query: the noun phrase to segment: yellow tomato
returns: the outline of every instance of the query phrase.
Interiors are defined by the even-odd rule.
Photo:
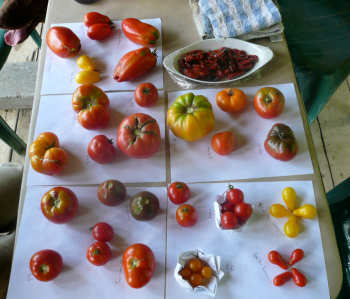
[[[305,204],[300,208],[293,211],[293,213],[295,216],[299,216],[305,218],[310,219],[314,218],[317,214],[317,210],[316,209],[313,205],[309,204]]]
[[[287,217],[291,216],[291,212],[286,209],[283,205],[279,204],[275,204],[271,206],[270,210],[270,214],[275,217],[278,218]]]
[[[288,187],[284,189],[282,193],[282,197],[287,206],[290,211],[293,211],[295,207],[296,196],[296,192],[295,191],[292,187]]]
[[[284,227],[284,231],[287,237],[294,238],[298,236],[299,232],[300,229],[295,216],[293,215],[291,215],[288,220]]]
[[[95,65],[93,61],[90,57],[86,55],[82,55],[77,59],[77,63],[80,68],[84,70],[88,70],[92,71],[96,70],[96,69]]]
[[[76,75],[75,80],[78,84],[90,84],[99,81],[100,77],[100,76],[99,72],[95,71],[85,70],[80,72]]]

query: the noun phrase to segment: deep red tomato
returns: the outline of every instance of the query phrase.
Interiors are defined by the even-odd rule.
[[[188,185],[182,182],[174,182],[169,186],[168,191],[168,196],[171,202],[178,205],[184,203],[190,198],[191,194],[190,187],[189,189]]]
[[[283,273],[279,275],[278,275],[274,278],[273,283],[276,286],[281,286],[285,284],[288,279],[292,277],[292,274],[288,271],[287,271]]]
[[[63,261],[61,256],[58,252],[49,249],[45,249],[37,252],[31,257],[30,264],[30,269],[34,277],[40,281],[47,282],[52,280],[56,278],[60,273],[63,267]]]
[[[238,219],[243,220],[248,220],[251,216],[253,211],[251,205],[250,205],[246,203],[242,202],[238,204],[237,204],[234,212],[238,218]]]
[[[106,264],[109,260],[111,256],[111,252],[110,247],[106,243],[101,241],[97,241],[90,246],[87,251],[87,258],[90,263],[96,266],[101,266]]]
[[[234,213],[230,212],[226,212],[222,214],[221,219],[221,224],[223,228],[228,229],[234,229],[236,226],[238,222],[238,218],[237,217]]]
[[[150,107],[156,104],[156,103],[158,99],[158,91],[156,87],[151,83],[142,83],[136,87],[134,94],[134,97],[137,104],[142,107]]]
[[[227,212],[231,212],[234,213],[234,211],[235,205],[230,203],[229,203],[222,205],[221,212],[223,213]]]
[[[46,36],[47,45],[53,52],[55,54],[62,58],[69,58],[75,56],[79,52],[81,48],[81,44],[79,39],[71,29],[65,27],[57,26],[49,29]]]
[[[236,205],[244,201],[244,194],[240,189],[236,188],[229,184],[229,190],[226,194],[226,197],[229,202],[234,205]]]
[[[110,119],[110,115],[109,108],[110,102],[108,97],[101,89],[96,86],[92,84],[83,84],[76,89],[73,95],[72,100],[72,105],[73,109],[78,115],[77,119],[80,125],[89,130],[97,130],[102,129],[106,127]]]
[[[114,235],[114,231],[112,227],[107,223],[103,222],[98,222],[100,223],[95,224],[93,228],[92,229],[92,234],[93,238],[97,241],[108,242],[112,239]]]
[[[116,150],[113,145],[112,139],[108,139],[105,135],[96,135],[90,142],[88,146],[88,154],[91,159],[100,164],[104,164],[108,163],[112,161],[116,154]]]
[[[101,40],[111,35],[113,29],[112,28],[109,24],[101,23],[97,23],[99,24],[94,24],[89,27],[87,31],[87,35],[90,39],[95,40]]]
[[[117,145],[120,150],[127,155],[132,158],[139,159],[146,159],[152,157],[157,151],[161,143],[160,129],[158,124],[156,120],[150,116],[146,114],[142,113],[136,113],[125,118],[121,123],[118,130],[117,141]]]
[[[98,189],[97,194],[98,198],[102,204],[112,207],[116,206],[122,203],[126,198],[127,192],[126,188],[123,183],[117,180],[108,180],[102,183],[101,183]]]
[[[303,274],[296,269],[294,268],[293,267],[291,271],[294,283],[299,287],[303,287],[307,284],[307,280],[304,274]]]
[[[76,214],[78,210],[79,206],[78,198],[73,191],[67,188],[63,187],[54,187],[44,194],[41,201],[41,209],[44,216],[50,221],[56,224],[63,224],[68,222],[72,220]]]
[[[283,259],[279,252],[275,250],[272,251],[270,251],[268,255],[268,259],[271,263],[276,265],[285,270],[289,269],[287,264]]]
[[[221,132],[214,135],[211,140],[211,145],[214,151],[218,154],[222,156],[228,155],[232,153],[235,149],[236,141],[235,137],[233,133],[228,131],[224,131],[226,132]]]
[[[292,253],[289,261],[289,265],[293,265],[298,262],[304,257],[304,253],[302,249],[295,249]]]
[[[265,149],[270,156],[276,159],[284,162],[292,160],[296,156],[298,152],[299,148],[297,141],[292,130],[289,126],[280,123],[276,123],[271,129],[268,134],[264,144]]]
[[[141,288],[150,282],[153,275],[155,269],[156,263],[155,257],[153,251],[147,246],[141,243],[137,243],[130,246],[124,251],[123,256],[123,267],[126,280],[129,286],[133,288]]]
[[[111,25],[113,24],[111,20],[110,20],[108,16],[101,14],[97,12],[88,12],[84,17],[83,21],[85,26],[89,27],[93,25],[98,23],[102,23]]]
[[[154,47],[160,35],[158,29],[151,25],[134,18],[127,18],[122,21],[122,29],[126,37],[134,43],[144,46]]]
[[[262,117],[268,119],[274,118],[278,116],[283,112],[285,104],[285,100],[284,96],[281,91],[275,88],[271,87],[264,87],[259,90],[256,94],[254,98],[254,106],[257,113]]]
[[[195,225],[197,223],[198,219],[198,215],[197,211],[193,206],[188,204],[184,204],[179,207],[176,212],[176,219],[179,225],[185,227],[191,227]]]

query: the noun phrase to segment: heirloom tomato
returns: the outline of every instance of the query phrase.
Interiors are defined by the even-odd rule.
[[[219,108],[224,111],[227,112],[232,113],[237,112],[241,110],[245,107],[247,100],[245,93],[242,90],[234,88],[228,88],[219,92],[216,97],[216,102]]]
[[[188,185],[182,182],[175,182],[171,184],[168,189],[168,196],[171,202],[178,205],[184,203],[190,198],[191,194],[190,187],[189,189]]]
[[[116,154],[116,150],[113,145],[112,139],[108,139],[105,135],[96,135],[90,142],[87,149],[89,157],[96,162],[100,164],[104,164],[108,163],[112,161]]]
[[[102,23],[112,25],[113,23],[108,16],[101,14],[97,12],[88,12],[84,17],[83,21],[85,26],[89,27],[95,24]]]
[[[139,49],[131,51],[126,54],[121,58],[116,67],[114,71],[113,77],[117,82],[130,81],[137,79],[156,66],[157,62],[157,55],[155,49],[152,53],[149,48],[145,47]]]
[[[31,258],[30,263],[30,269],[34,277],[40,281],[47,282],[52,280],[56,278],[60,273],[63,267],[63,261],[61,255],[56,251],[48,249],[44,249],[35,253]]]
[[[248,220],[251,216],[253,211],[251,205],[243,202],[240,203],[235,206],[234,214],[235,213],[239,220],[244,220],[242,221]]]
[[[238,218],[237,217],[234,213],[230,212],[226,212],[222,214],[220,221],[223,228],[228,229],[234,229],[236,226],[238,222]]]
[[[271,87],[264,87],[259,90],[256,94],[254,98],[254,106],[257,113],[262,117],[268,119],[274,118],[278,116],[283,112],[285,104],[285,100],[284,96],[281,91],[275,88]]]
[[[150,282],[153,275],[155,269],[156,263],[155,257],[153,251],[147,246],[141,243],[137,243],[130,246],[124,251],[123,256],[123,267],[126,281],[130,287],[135,288],[141,288]]]
[[[228,155],[234,151],[236,143],[236,141],[235,137],[233,133],[228,131],[224,131],[216,134],[212,137],[211,142],[212,149],[218,154],[222,156]]]
[[[98,71],[88,70],[83,70],[76,74],[75,79],[76,83],[81,84],[90,84],[98,82],[100,79],[100,75]]]
[[[156,87],[151,83],[142,83],[136,87],[134,94],[134,97],[137,104],[142,107],[150,107],[156,104],[156,103],[158,99],[158,91]]]
[[[159,208],[159,201],[157,197],[152,193],[147,191],[137,193],[131,200],[130,203],[130,211],[133,218],[139,221],[149,221],[155,218],[158,212]]]
[[[115,28],[113,27],[112,27],[108,24],[102,23],[98,23],[90,26],[87,31],[87,35],[90,39],[95,40],[101,40],[111,35],[112,31]]]
[[[143,46],[154,47],[160,35],[158,29],[151,25],[143,22],[138,19],[132,18],[127,18],[122,21],[122,29],[126,37],[131,41],[136,44],[142,45]]]
[[[117,145],[120,150],[127,155],[132,158],[139,159],[146,159],[152,157],[157,151],[161,143],[160,129],[158,124],[156,120],[150,116],[146,114],[140,113],[136,113],[125,118],[121,123],[118,130],[117,141]]]
[[[124,184],[117,180],[108,180],[102,183],[99,185],[97,193],[98,198],[102,204],[112,207],[120,204],[126,199],[127,191],[124,185]]]
[[[214,127],[215,119],[212,109],[212,105],[207,98],[201,95],[196,96],[192,93],[188,93],[178,97],[167,112],[167,123],[174,135],[187,141],[196,141],[202,139],[211,132]]]
[[[48,175],[57,175],[61,173],[64,169],[67,163],[67,156],[64,150],[59,147],[59,141],[57,136],[53,133],[49,132],[46,132],[39,135],[34,142],[30,145],[29,150],[29,156],[31,160],[31,164],[34,170],[40,173]]]
[[[63,187],[54,187],[45,193],[41,201],[41,209],[44,216],[50,221],[56,224],[63,224],[68,222],[72,220],[76,214],[78,210],[79,206],[78,198],[73,191],[67,188]]]
[[[183,227],[191,227],[195,225],[197,223],[198,219],[198,213],[196,209],[191,205],[187,204],[184,204],[179,207],[176,212],[176,219],[179,225]]]
[[[77,63],[80,68],[84,70],[93,71],[97,70],[96,69],[95,65],[93,61],[90,57],[86,55],[82,55],[77,59]]]
[[[79,52],[81,48],[81,44],[79,39],[71,29],[65,27],[57,26],[49,29],[46,36],[47,45],[51,49],[53,53],[62,58],[69,58],[75,56]]]
[[[106,127],[110,119],[110,115],[109,108],[110,103],[109,99],[105,93],[101,89],[96,86],[92,84],[85,84],[78,87],[75,91],[72,98],[72,105],[73,109],[78,115],[77,119],[80,125],[86,129],[91,130],[97,130],[102,129]]]
[[[103,222],[98,222],[100,223],[95,224],[92,229],[92,234],[93,238],[97,241],[107,242],[111,241],[114,235],[114,231],[112,227],[107,223]]]
[[[229,184],[229,191],[227,191],[226,196],[227,199],[231,204],[236,205],[244,201],[244,194],[240,189],[236,188]]]
[[[109,245],[104,242],[100,241],[97,241],[90,246],[87,251],[87,258],[90,263],[96,266],[101,266],[106,264],[109,260],[111,256],[111,251]]]
[[[285,162],[293,159],[297,155],[299,148],[297,141],[292,130],[289,126],[280,123],[276,123],[271,129],[268,134],[264,144],[265,149],[270,156],[278,160]]]

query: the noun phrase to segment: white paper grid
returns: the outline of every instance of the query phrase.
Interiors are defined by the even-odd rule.
[[[137,105],[134,99],[133,92],[122,92],[106,93],[110,100],[110,108],[111,118],[109,123],[105,129],[94,131],[84,129],[76,120],[77,115],[73,110],[71,102],[73,95],[62,95],[42,96],[36,126],[34,138],[45,132],[53,132],[58,136],[61,148],[66,151],[68,158],[68,162],[66,167],[63,172],[56,176],[49,176],[36,172],[30,165],[28,176],[27,185],[71,185],[98,184],[108,179],[117,179],[124,183],[147,182],[166,182],[165,134],[164,97],[164,92],[159,90],[159,98],[155,106],[144,108]],[[155,155],[148,159],[132,159],[117,149],[117,155],[110,163],[104,164],[99,164],[95,162],[88,156],[87,151],[88,145],[92,138],[100,134],[105,135],[110,139],[112,138],[116,148],[117,131],[122,120],[126,117],[135,113],[144,113],[150,115],[157,120],[160,127],[162,141],[158,150]]]
[[[312,219],[301,219],[297,216],[300,229],[300,233],[295,239],[284,236],[284,226],[288,218],[274,218],[269,213],[271,205],[277,203],[284,204],[282,197],[282,190],[287,187],[293,187],[297,193],[296,208],[306,203],[315,205],[315,200],[312,181],[281,182],[235,183],[234,187],[243,190],[245,197],[244,201],[254,205],[253,213],[247,227],[242,232],[233,234],[228,231],[220,231],[215,224],[213,204],[216,196],[223,193],[228,187],[226,183],[189,184],[191,191],[191,197],[187,203],[192,205],[197,209],[199,216],[198,222],[192,227],[187,228],[179,226],[175,218],[175,212],[179,206],[168,201],[167,234],[166,299],[176,298],[189,299],[197,298],[196,294],[188,292],[177,283],[174,277],[174,270],[180,253],[201,247],[206,253],[221,256],[221,269],[225,274],[218,284],[216,298],[269,298],[274,299],[287,298],[329,298],[329,290],[319,226],[318,216]],[[274,277],[286,271],[270,263],[267,257],[269,252],[273,250],[279,251],[285,261],[289,261],[292,251],[300,247],[305,253],[304,258],[293,266],[305,275],[308,281],[306,286],[302,288],[295,285],[292,279],[279,288],[272,284]],[[288,271],[293,267],[289,266]]]
[[[118,82],[113,79],[113,72],[119,61],[124,55],[133,50],[141,48],[143,46],[135,44],[126,38],[122,30],[121,21],[113,21],[116,28],[110,36],[100,41],[91,40],[87,35],[87,27],[82,23],[70,23],[52,24],[51,27],[58,26],[68,27],[77,35],[81,42],[82,47],[76,56],[63,59],[56,55],[48,48],[46,54],[44,71],[42,83],[41,95],[64,94],[73,93],[79,85],[75,81],[75,76],[82,70],[77,64],[77,59],[82,55],[87,55],[92,58],[96,67],[100,72],[101,79],[97,83],[102,90],[107,91],[130,90],[135,90],[140,83],[147,82],[151,82],[159,89],[163,88],[162,44],[161,26],[161,19],[147,19],[142,21],[152,25],[158,29],[160,33],[160,38],[158,39],[154,48],[149,48],[152,50],[157,49],[157,66],[136,80],[124,82]]]
[[[178,96],[191,92],[197,95],[204,95],[211,102],[215,118],[214,130],[203,139],[196,142],[187,142],[177,137],[169,130],[170,151],[171,159],[171,181],[198,182],[231,180],[266,177],[310,174],[314,172],[296,96],[294,85],[290,84],[270,85],[277,88],[284,94],[286,101],[285,109],[279,117],[272,119],[261,118],[254,109],[253,100],[256,93],[262,86],[238,88],[244,91],[247,97],[247,104],[242,111],[232,114],[223,111],[216,105],[216,94],[224,88],[214,89],[190,90],[168,93],[168,103],[169,107],[174,103]],[[286,162],[282,162],[274,159],[264,150],[264,142],[269,131],[275,123],[282,123],[287,125],[292,129],[299,144],[299,152],[293,160]],[[211,146],[211,140],[215,133],[230,131],[236,136],[236,148],[230,155],[222,156],[215,153]]]
[[[43,215],[40,208],[41,197],[53,186],[40,187],[39,186],[28,187],[20,229],[18,241],[14,257],[7,299],[32,298],[37,298],[43,295],[50,299],[77,298],[93,299],[98,298],[121,298],[125,299],[138,298],[164,298],[166,234],[166,188],[133,187],[127,188],[128,198],[125,202],[116,207],[108,207],[99,202],[97,195],[97,187],[68,187],[77,195],[80,207],[77,214],[73,220],[67,224],[59,225],[49,222]],[[144,287],[140,289],[133,289],[126,283],[122,265],[122,255],[126,248],[134,243],[142,243],[150,247],[156,256],[156,267],[151,281]],[[40,282],[33,277],[29,268],[29,262],[33,253],[43,249],[52,249],[58,251],[63,259],[63,270],[57,278],[49,282]],[[95,242],[89,229],[99,222],[107,222],[113,227],[115,235],[109,243],[112,253],[111,259],[106,265],[99,267],[93,265],[86,259],[86,252],[89,246]],[[130,215],[129,204],[131,197],[142,191],[150,191],[158,197],[160,204],[160,209],[157,216],[151,221],[145,222],[137,221]]]

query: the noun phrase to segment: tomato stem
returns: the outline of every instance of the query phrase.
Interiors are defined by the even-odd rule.
[[[100,254],[100,250],[99,249],[95,249],[93,252],[94,255],[99,255]]]
[[[235,189],[234,188],[230,183],[228,186],[229,190]]]
[[[143,93],[147,95],[151,94],[150,93],[150,89],[146,87],[146,88],[143,89]]]
[[[178,189],[182,189],[183,187],[182,183],[178,182],[176,182],[176,188]]]
[[[139,262],[137,259],[132,259],[130,262],[131,269],[133,269],[133,268],[138,266]]]
[[[42,264],[41,266],[40,264],[39,270],[41,273],[45,273],[49,270],[48,269],[47,265]]]
[[[263,102],[264,104],[269,105],[273,100],[274,99],[270,96],[272,95],[268,95],[264,97]]]

